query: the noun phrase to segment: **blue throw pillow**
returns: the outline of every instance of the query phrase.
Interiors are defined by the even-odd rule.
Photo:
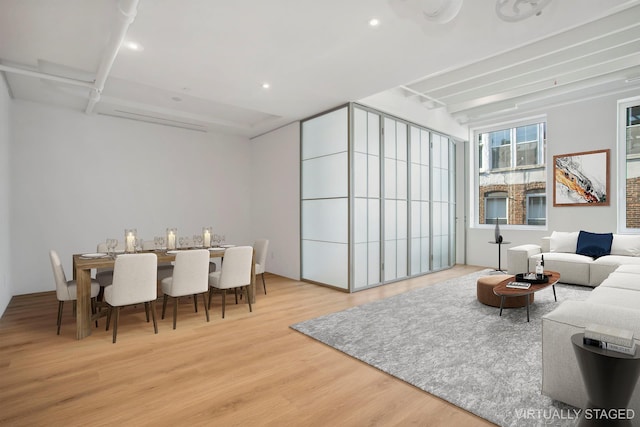
[[[613,236],[613,233],[593,233],[584,231],[580,231],[578,238],[576,253],[579,254],[592,257],[595,259],[610,254]]]

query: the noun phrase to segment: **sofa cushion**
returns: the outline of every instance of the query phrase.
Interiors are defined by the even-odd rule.
[[[577,242],[576,253],[579,254],[592,257],[595,259],[610,254],[613,237],[613,233],[593,233],[581,230],[578,237]]]
[[[637,291],[625,288],[607,287],[599,286],[592,291],[587,299],[588,302],[598,304],[609,305],[617,307],[624,307],[637,310],[640,305],[640,295]]]
[[[636,264],[623,264],[618,267],[616,271],[616,272],[625,273],[629,273],[640,274],[640,263]]]
[[[640,278],[637,274],[633,273],[629,273],[614,271],[600,284],[599,288],[604,288],[608,287],[632,290],[636,291],[640,291]]]
[[[555,252],[570,253],[575,254],[576,252],[578,238],[579,232],[563,232],[553,231],[550,240],[550,251]]]
[[[614,234],[611,249],[611,254],[614,255],[629,256],[640,257],[640,235],[626,235]]]
[[[564,253],[553,252],[533,255],[529,258],[529,271],[535,271],[536,262],[543,256],[545,263],[544,270],[556,271],[561,273],[560,282],[583,285],[590,285],[590,265],[594,262],[592,258],[586,256],[573,253]]]

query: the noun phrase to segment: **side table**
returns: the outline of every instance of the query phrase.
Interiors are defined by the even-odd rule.
[[[510,244],[511,242],[506,241],[498,242],[490,241],[487,243],[499,245],[498,246],[498,268],[494,271],[499,272],[504,272],[501,268],[501,246],[504,244]]]
[[[571,339],[586,389],[588,399],[587,408],[583,411],[577,426],[629,426],[633,425],[631,421],[621,416],[617,419],[598,417],[604,411],[625,411],[635,388],[640,372],[640,356],[638,352],[633,356],[583,344],[584,333],[573,334]]]

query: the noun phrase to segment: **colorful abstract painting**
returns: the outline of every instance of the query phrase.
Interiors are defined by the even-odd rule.
[[[609,150],[604,150],[558,155],[554,156],[554,206],[609,206]]]

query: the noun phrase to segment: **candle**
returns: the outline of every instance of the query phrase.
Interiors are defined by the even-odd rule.
[[[135,237],[132,232],[128,232],[126,236],[125,243],[125,250],[130,253],[135,252]]]
[[[169,250],[175,249],[176,245],[176,239],[175,232],[172,230],[170,230],[167,237],[167,249],[171,249]]]
[[[205,228],[203,237],[203,241],[204,247],[210,247],[211,245],[211,235],[210,230]]]

